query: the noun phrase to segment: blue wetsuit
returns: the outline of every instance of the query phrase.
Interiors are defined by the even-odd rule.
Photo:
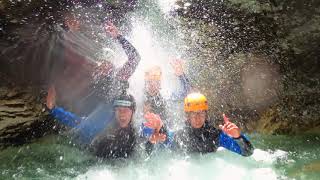
[[[114,115],[112,105],[102,104],[102,103],[98,105],[98,106],[88,117],[84,118],[79,117],[76,115],[72,113],[67,111],[60,107],[56,107],[51,110],[50,112],[52,116],[62,124],[68,127],[72,128],[73,136],[77,138],[76,140],[80,143],[83,144],[90,144],[93,139],[94,139],[96,135],[106,128],[107,125],[114,119]]]

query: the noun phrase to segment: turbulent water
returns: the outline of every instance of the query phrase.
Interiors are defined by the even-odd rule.
[[[69,144],[67,140],[59,136],[53,136],[44,138],[36,142],[20,147],[10,147],[0,152],[0,179],[110,179],[130,179],[139,180],[143,179],[147,180],[152,179],[184,179],[188,180],[209,179],[304,179],[318,179],[320,176],[320,137],[314,136],[293,137],[279,136],[266,136],[252,135],[251,137],[256,148],[253,155],[247,158],[238,155],[223,149],[219,149],[218,152],[201,155],[196,154],[186,155],[181,153],[177,154],[165,151],[158,152],[150,157],[145,156],[142,152],[131,158],[111,161],[98,159],[88,152],[79,150],[78,148]]]
[[[216,153],[201,155],[194,154],[186,155],[181,153],[177,154],[165,151],[155,153],[150,158],[141,153],[131,158],[113,161],[101,160],[87,152],[71,145],[67,139],[57,135],[44,138],[30,144],[18,147],[10,147],[0,152],[0,179],[119,179],[133,180],[147,179],[159,179],[164,180],[169,179],[202,180],[213,179],[286,179],[320,179],[320,137],[314,136],[272,136],[250,135],[256,149],[251,157],[246,158],[220,148]],[[142,83],[143,71],[149,64],[158,63],[164,68],[164,89],[174,84],[169,80],[174,78],[173,73],[167,70],[169,56],[177,56],[184,53],[179,48],[178,38],[173,37],[183,34],[172,34],[167,26],[165,17],[172,4],[173,0],[158,0],[160,8],[145,7],[130,15],[133,28],[130,39],[137,48],[143,59],[131,80],[131,84],[138,86],[129,88],[138,98],[142,96]],[[162,14],[159,9],[164,10]]]

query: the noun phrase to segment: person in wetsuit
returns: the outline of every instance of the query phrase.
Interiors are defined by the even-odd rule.
[[[199,93],[191,93],[185,98],[184,103],[184,109],[186,113],[187,117],[186,124],[184,128],[180,130],[175,133],[173,138],[167,134],[154,133],[153,138],[153,144],[160,142],[166,142],[171,148],[181,150],[188,152],[207,153],[216,151],[218,147],[223,147],[229,150],[239,154],[243,156],[248,156],[252,155],[254,149],[252,145],[245,135],[241,133],[240,129],[233,123],[223,114],[224,121],[224,125],[219,125],[220,129],[215,128],[210,122],[208,115],[208,105],[207,100],[205,96]],[[159,122],[157,129],[158,129],[163,125]]]
[[[122,36],[117,28],[110,22],[103,24],[106,34],[121,45],[128,58],[122,67],[116,68],[111,62],[114,58],[114,52],[108,48],[104,48],[103,41],[96,41],[96,36],[92,37],[92,32],[85,22],[81,21],[81,18],[71,13],[65,13],[65,29],[60,26],[57,26],[58,31],[57,44],[53,50],[55,56],[53,64],[56,70],[51,72],[51,76],[50,83],[54,84],[59,96],[59,102],[66,106],[74,112],[81,116],[88,116],[99,106],[102,99],[106,102],[112,103],[113,98],[122,93],[122,89],[128,88],[128,80],[135,70],[141,58],[135,48]]]
[[[176,102],[180,100],[182,101],[189,91],[190,91],[191,87],[190,83],[183,70],[182,60],[176,59],[171,61],[171,64],[176,75],[179,79],[181,86],[180,91],[174,93],[167,99],[163,98],[160,92],[161,88],[161,84],[162,74],[161,68],[158,66],[153,66],[145,71],[145,91],[144,110],[144,114],[151,113],[158,114],[163,121],[166,126],[171,130],[175,125],[172,119],[170,120],[168,109],[168,105],[177,106]]]
[[[98,157],[109,158],[125,158],[129,156],[133,153],[137,138],[136,135],[137,134],[132,124],[133,116],[136,108],[136,104],[134,99],[132,95],[124,94],[114,100],[113,105],[115,115],[114,119],[110,125],[104,130],[100,133],[94,139],[91,144],[91,149]]]
[[[62,124],[72,129],[72,134],[76,136],[77,141],[81,144],[87,145],[90,144],[97,134],[101,132],[113,118],[114,114],[112,104],[114,98],[125,92],[128,87],[128,80],[135,70],[140,60],[140,56],[134,47],[121,35],[116,27],[110,22],[108,22],[105,28],[106,30],[111,36],[119,41],[128,56],[128,61],[119,69],[115,69],[112,63],[106,61],[100,65],[96,64],[95,71],[92,78],[92,90],[90,94],[82,98],[81,104],[86,112],[80,112],[81,116],[85,116],[85,118],[80,117],[72,113],[67,111],[61,107],[55,106],[56,93],[54,86],[49,88],[47,99],[47,106],[51,115],[55,118]]]
[[[100,133],[95,136],[93,140],[84,147],[88,149],[92,152],[98,157],[110,159],[119,158],[126,158],[133,154],[137,143],[137,139],[148,141],[148,139],[143,139],[139,137],[136,131],[133,126],[133,118],[136,108],[136,103],[134,97],[131,95],[125,93],[114,99],[113,103],[113,111],[114,116],[110,119],[106,119],[107,124]],[[84,120],[69,112],[66,112],[62,114],[56,113],[60,116],[55,116],[59,121],[76,129],[80,128],[79,125]],[[53,111],[59,111],[57,109]]]
[[[121,95],[129,86],[128,80],[136,70],[137,66],[141,59],[139,54],[132,44],[125,39],[119,32],[117,28],[110,22],[108,22],[105,28],[106,32],[107,32],[120,43],[128,58],[128,59],[122,67],[117,70],[114,65],[108,61],[105,61],[97,67],[93,74],[93,91],[85,98],[83,98],[83,103],[87,109],[90,107],[90,113],[95,108],[99,107],[99,101],[104,100],[103,104],[109,103],[110,105],[112,102],[114,97]]]
[[[169,129],[170,130],[174,129],[178,123],[174,122],[175,118],[169,117],[168,104],[170,108],[177,110],[179,105],[179,100],[183,101],[183,99],[192,88],[190,83],[184,72],[182,60],[178,59],[173,59],[170,63],[173,68],[175,75],[179,78],[180,86],[180,91],[175,92],[167,99],[163,98],[160,92],[161,88],[161,84],[162,72],[160,66],[153,66],[145,71],[145,95],[143,111],[145,121],[141,125],[142,136],[149,138],[145,145],[147,153],[149,154],[153,151],[155,142],[153,141],[161,136],[163,140],[162,135],[170,133]],[[150,126],[157,127],[161,122],[161,128],[150,128]],[[163,141],[165,145],[167,141]],[[177,114],[177,112],[174,113]]]

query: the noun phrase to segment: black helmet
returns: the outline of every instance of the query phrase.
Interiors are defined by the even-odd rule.
[[[129,94],[123,94],[119,96],[113,101],[113,105],[114,109],[116,107],[128,107],[133,110],[133,113],[136,109],[136,104],[135,100],[133,96]]]

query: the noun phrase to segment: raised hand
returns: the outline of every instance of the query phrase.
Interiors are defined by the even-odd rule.
[[[163,123],[159,115],[153,113],[147,112],[144,116],[144,118],[148,121],[144,123],[144,125],[150,128],[155,129],[154,133],[150,136],[149,141],[154,144],[158,143],[159,142],[164,142],[166,139],[167,138],[165,134],[159,133],[160,130],[163,125]]]
[[[166,139],[167,138],[165,134],[159,133],[154,133],[149,139],[150,142],[154,144],[161,142],[164,142]]]
[[[117,38],[120,34],[118,29],[117,28],[112,22],[108,21],[105,25],[105,31],[110,34],[113,38]]]
[[[224,125],[219,125],[220,129],[222,129],[225,133],[234,138],[239,138],[241,134],[241,132],[239,128],[240,127],[237,127],[234,123],[230,122],[229,118],[224,114],[223,113]]]
[[[46,105],[48,109],[53,109],[55,107],[56,101],[56,94],[55,87],[52,85],[51,85],[48,90],[48,93],[46,99]]]
[[[182,60],[180,59],[174,59],[170,61],[170,63],[173,68],[176,75],[176,76],[180,76],[184,74],[184,70],[183,66],[184,64]]]
[[[151,128],[155,129],[156,133],[157,131],[158,133],[163,125],[163,123],[159,115],[153,113],[147,112],[144,116],[144,118],[148,121],[144,123],[144,125],[150,128]]]

